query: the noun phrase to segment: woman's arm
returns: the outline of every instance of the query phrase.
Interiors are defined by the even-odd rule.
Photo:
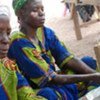
[[[84,81],[87,82],[93,82],[93,81],[99,84],[100,84],[100,73],[93,73],[95,74],[91,74],[77,75],[56,75],[52,80],[50,83],[55,84],[68,84],[80,82]]]
[[[48,36],[49,40],[48,38],[49,41],[48,42],[49,47],[53,57],[55,58],[56,63],[59,67],[61,70],[66,71],[68,69],[69,69],[76,73],[83,74],[93,73],[96,71],[90,68],[90,67],[80,60],[75,57],[69,50],[69,49],[65,47],[65,45],[61,42],[59,40],[55,35],[56,34],[52,31],[50,31],[51,35],[51,37]]]
[[[83,74],[95,73],[96,71],[91,68],[83,62],[80,60],[74,57],[74,58],[69,61],[69,62],[65,64],[63,68],[67,69],[65,68],[67,68],[72,70],[76,72],[76,73]]]

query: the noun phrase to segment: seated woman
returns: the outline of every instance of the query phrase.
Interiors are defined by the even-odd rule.
[[[2,5],[1,7],[0,5],[0,100],[46,100],[45,98],[38,96],[36,96],[36,94],[33,90],[29,85],[24,77],[18,72],[17,68],[18,68],[14,61],[11,61],[7,56],[7,54],[9,46],[9,35],[11,30],[10,23],[9,15],[9,11],[7,7]]]
[[[49,100],[59,100],[57,99],[64,100],[77,100],[78,98],[78,92],[76,84],[72,84],[74,83],[81,82],[90,82],[95,81],[96,83],[100,83],[100,73],[96,73],[96,71],[92,69],[87,65],[80,60],[73,56],[68,50],[58,39],[55,35],[55,34],[51,29],[44,26],[45,17],[44,10],[42,3],[42,0],[13,0],[13,5],[15,12],[19,19],[20,27],[20,32],[16,32],[12,33],[11,40],[11,45],[9,50],[8,55],[11,59],[15,59],[22,73],[27,79],[32,87],[37,89],[41,89],[40,93],[46,98]],[[55,62],[61,70],[61,74],[57,74],[55,68]],[[74,72],[78,74],[72,75],[68,75],[69,70]],[[43,88],[46,88],[45,92],[43,93]]]

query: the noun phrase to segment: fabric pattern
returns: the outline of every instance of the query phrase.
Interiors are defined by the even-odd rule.
[[[41,97],[37,96],[36,95],[35,91],[33,91],[31,87],[29,85],[24,77],[19,73],[17,69],[17,64],[16,66],[15,62],[12,61],[7,58],[6,58],[0,61],[0,100],[26,100],[24,99],[29,100],[40,100],[38,99],[43,100],[41,99],[45,100],[47,100]]]
[[[58,100],[59,96],[62,100],[76,100],[78,99],[77,94],[78,93],[76,85],[72,84],[67,86],[68,85],[62,86],[57,86],[53,85],[53,86],[48,84],[48,83],[52,78],[56,77],[55,65],[55,61],[59,68],[64,67],[61,65],[63,65],[73,58],[73,56],[68,50],[58,39],[55,35],[55,33],[50,29],[46,27],[43,28],[39,28],[37,32],[37,36],[39,40],[39,42],[38,46],[34,45],[30,40],[28,40],[24,33],[18,32],[16,32],[12,34],[11,39],[11,46],[9,50],[8,56],[11,58],[16,59],[18,65],[20,70],[21,70],[23,75],[25,75],[25,76],[33,88],[37,88],[41,89],[39,93],[39,95],[46,97],[49,100]],[[48,96],[47,94],[48,91]],[[54,99],[55,98],[57,99]]]

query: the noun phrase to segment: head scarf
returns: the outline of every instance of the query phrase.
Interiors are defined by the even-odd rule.
[[[28,0],[13,0],[13,7],[15,11],[15,12],[19,10],[25,5]]]
[[[5,15],[9,17],[10,19],[10,9],[5,5],[0,5],[0,15]]]

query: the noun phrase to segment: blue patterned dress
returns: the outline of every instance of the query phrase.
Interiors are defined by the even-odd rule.
[[[75,84],[65,85],[52,85],[48,84],[55,76],[57,74],[55,68],[55,62],[60,69],[63,69],[63,65],[69,61],[74,57],[72,53],[70,53],[68,49],[59,41],[54,32],[50,29],[46,27],[42,27],[44,28],[39,28],[37,31],[37,35],[39,42],[39,44],[37,45],[33,43],[28,39],[26,35],[20,32],[14,32],[11,37],[11,44],[8,55],[10,58],[15,59],[22,73],[27,79],[32,87],[37,89],[41,89],[38,93],[45,97],[49,100],[58,100],[59,97],[60,99],[61,100],[77,100],[78,98],[78,92],[77,87]],[[44,91],[46,92],[43,92]]]

